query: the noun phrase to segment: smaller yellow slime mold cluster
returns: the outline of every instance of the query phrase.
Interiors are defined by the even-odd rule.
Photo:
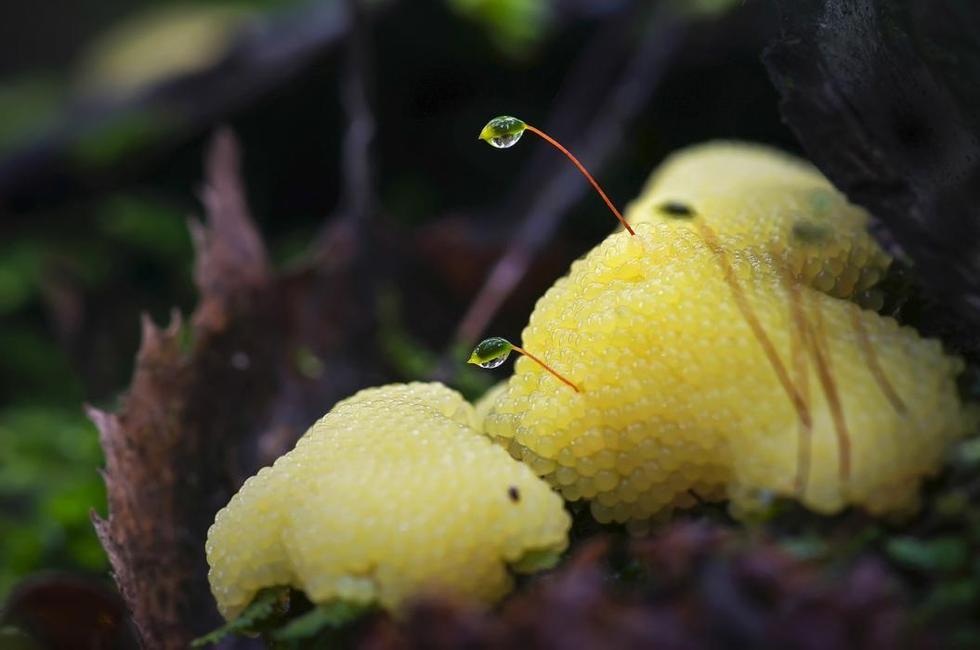
[[[882,278],[891,261],[867,232],[868,216],[864,210],[850,203],[812,165],[777,150],[757,144],[730,142],[713,142],[690,147],[672,155],[653,173],[641,195],[625,211],[630,224],[665,222],[690,228],[693,220],[701,219],[727,247],[749,254],[773,256],[787,276],[830,295],[846,299],[870,288]]]
[[[340,601],[397,609],[406,599],[435,588],[491,603],[512,588],[508,565],[517,570],[533,570],[555,559],[566,546],[570,520],[558,495],[545,483],[475,430],[476,412],[459,394],[439,384],[413,383],[365,390],[341,402],[308,430],[291,451],[247,481],[216,518],[206,544],[211,586],[221,614],[230,620],[243,610],[261,588],[286,584],[302,590],[313,602],[323,604]]]

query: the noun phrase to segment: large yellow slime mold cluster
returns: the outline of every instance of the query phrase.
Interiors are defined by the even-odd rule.
[[[570,521],[557,494],[530,471],[473,429],[475,411],[458,393],[438,384],[415,383],[367,389],[338,404],[302,437],[294,449],[248,480],[217,517],[208,535],[209,580],[221,613],[231,620],[265,587],[288,584],[305,592],[314,603],[373,603],[395,610],[404,600],[427,590],[440,589],[492,603],[512,587],[507,567],[534,570],[536,559],[555,558],[565,548]]]
[[[865,215],[847,204],[810,167],[757,147],[726,144],[696,148],[673,159],[629,211],[638,236],[616,233],[578,262],[538,301],[521,343],[583,389],[579,394],[567,388],[527,358],[518,358],[513,375],[490,405],[482,404],[484,430],[573,500],[588,499],[598,521],[638,521],[705,499],[730,497],[737,512],[767,494],[798,496],[808,507],[830,514],[852,503],[877,514],[913,509],[922,478],[938,469],[947,444],[966,433],[969,424],[953,383],[963,363],[943,354],[939,341],[922,339],[915,331],[841,298],[868,287],[889,261],[864,231]],[[791,227],[802,219],[827,235],[817,241],[795,236]],[[821,212],[804,197],[818,189],[834,209]],[[666,215],[654,208],[673,201]],[[699,156],[709,173],[697,174]]]

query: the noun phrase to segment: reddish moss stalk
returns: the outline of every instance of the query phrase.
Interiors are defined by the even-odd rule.
[[[555,139],[533,126],[526,124],[525,126],[526,130],[532,132],[546,141],[563,153],[579,170],[586,178],[601,197],[625,229],[631,236],[635,236],[635,232],[611,201],[595,179],[575,156]]]
[[[513,349],[517,352],[529,358],[541,366],[559,380],[577,392],[581,392],[580,388],[575,384],[566,378],[539,358],[520,347],[513,344]]]

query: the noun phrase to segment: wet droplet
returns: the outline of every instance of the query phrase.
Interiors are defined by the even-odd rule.
[[[496,148],[502,149],[511,147],[519,141],[522,136],[523,132],[521,132],[514,134],[508,134],[499,136],[495,136],[488,139],[487,142]]]
[[[505,339],[498,337],[487,338],[475,347],[467,363],[475,364],[482,368],[496,368],[505,362],[513,349],[513,345]]]
[[[479,367],[487,369],[495,368],[503,364],[509,356],[509,353],[502,356],[483,362],[478,363]]]
[[[500,116],[490,120],[481,132],[479,138],[487,142],[493,147],[502,149],[511,147],[519,141],[526,128],[526,124],[520,119],[510,116]]]

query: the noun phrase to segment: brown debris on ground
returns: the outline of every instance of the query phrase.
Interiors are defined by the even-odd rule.
[[[818,565],[792,557],[767,540],[751,545],[728,529],[712,524],[679,521],[655,537],[623,542],[602,538],[584,543],[563,567],[537,581],[529,589],[508,601],[497,615],[477,611],[445,601],[420,602],[403,623],[383,618],[360,645],[364,649],[535,648],[562,649],[604,647],[673,650],[716,648],[919,648],[925,644],[902,635],[907,612],[904,594],[883,563],[869,557],[830,575]]]

